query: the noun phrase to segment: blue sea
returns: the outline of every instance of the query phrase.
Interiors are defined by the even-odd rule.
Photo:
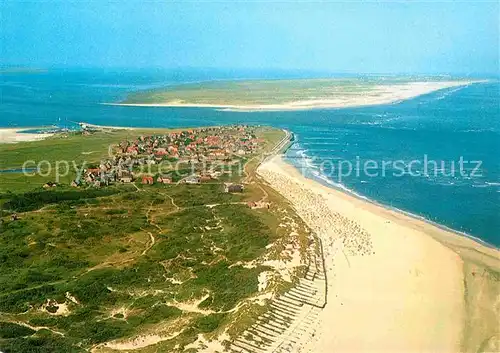
[[[234,112],[211,109],[183,108],[151,108],[111,106],[100,104],[119,101],[134,91],[184,83],[218,79],[269,77],[278,78],[297,77],[298,73],[219,72],[198,70],[165,71],[159,70],[51,70],[40,73],[13,73],[0,75],[0,127],[34,127],[54,125],[65,127],[75,126],[75,122],[85,121],[92,124],[145,127],[189,127],[241,123],[269,125],[288,129],[294,133],[296,142],[287,152],[288,161],[300,168],[309,176],[329,185],[413,214],[476,237],[490,244],[500,247],[500,86],[498,80],[440,91],[395,104],[367,107],[289,112]]]

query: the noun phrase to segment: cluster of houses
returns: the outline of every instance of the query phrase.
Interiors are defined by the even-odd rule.
[[[136,139],[123,141],[114,147],[113,157],[102,162],[93,168],[87,168],[81,176],[73,181],[71,185],[77,187],[82,185],[98,187],[106,186],[115,183],[124,183],[139,182],[143,184],[170,184],[175,181],[190,184],[197,184],[218,179],[222,172],[210,169],[210,166],[222,162],[228,165],[256,152],[261,148],[263,141],[255,136],[254,128],[247,126],[225,126],[221,127],[204,128],[174,132],[162,135],[141,136]],[[179,165],[189,165],[193,173],[176,181],[173,173],[144,173],[144,166],[149,166],[148,170],[153,170],[155,165],[160,166],[167,162]],[[236,184],[225,184],[225,192],[239,192],[243,191],[243,186]],[[198,170],[203,166],[204,170]]]
[[[184,159],[196,161],[207,160],[229,160],[233,159],[235,155],[243,156],[255,152],[260,146],[262,141],[255,136],[252,128],[245,126],[232,126],[228,127],[222,127],[202,128],[194,130],[188,130],[161,135],[145,136],[140,136],[137,140],[129,141],[124,141],[117,146],[117,152],[123,155],[140,156],[147,157],[151,162],[160,161],[167,159]]]

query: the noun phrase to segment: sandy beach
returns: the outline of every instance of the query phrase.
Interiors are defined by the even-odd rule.
[[[299,110],[338,108],[360,106],[368,106],[395,103],[404,100],[413,98],[440,90],[449,88],[465,86],[482,81],[460,80],[461,81],[414,82],[410,82],[399,84],[378,85],[373,87],[373,90],[366,92],[338,92],[332,93],[331,97],[311,98],[276,104],[211,104],[195,103],[179,100],[173,100],[165,102],[153,103],[103,103],[107,105],[125,106],[146,107],[187,107],[210,108],[234,111],[276,111]]]
[[[9,128],[0,128],[0,143],[12,143],[32,141],[36,141],[44,139],[54,135],[53,133],[23,133],[23,131],[31,128],[19,128],[15,129]]]
[[[57,134],[56,132],[44,133],[28,133],[23,131],[29,130],[40,129],[37,127],[21,127],[17,128],[0,128],[0,144],[5,143],[15,143],[22,142],[37,141],[42,140]],[[104,126],[84,123],[87,127],[96,129],[107,130],[136,130],[137,128],[128,127],[110,126]]]
[[[500,290],[499,286],[500,254],[498,250],[484,246],[471,239],[393,210],[388,209],[325,186],[306,178],[296,169],[282,160],[279,155],[259,166],[258,174],[288,200],[311,229],[316,232],[323,242],[328,287],[327,304],[318,316],[313,335],[301,338],[296,351],[310,353],[337,352],[491,352],[500,350],[500,342],[497,319],[500,309]]]

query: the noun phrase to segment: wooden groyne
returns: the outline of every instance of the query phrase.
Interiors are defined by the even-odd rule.
[[[229,351],[235,353],[256,353],[273,352],[277,353],[293,351],[297,344],[305,336],[311,336],[313,332],[319,314],[326,304],[327,292],[327,281],[321,240],[315,235],[311,235],[311,243],[308,249],[308,266],[304,277],[299,279],[297,285],[285,293],[271,300],[269,311],[258,318],[257,322],[248,329],[231,343]]]

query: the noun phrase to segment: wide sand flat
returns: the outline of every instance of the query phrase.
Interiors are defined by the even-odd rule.
[[[44,139],[53,135],[52,133],[21,133],[23,128],[16,129],[6,128],[0,128],[0,143],[11,143],[31,141],[35,141]]]
[[[316,334],[312,337],[304,337],[300,351],[313,353],[330,352],[457,352],[470,349],[464,339],[465,335],[476,337],[473,350],[482,343],[487,347],[496,347],[498,336],[490,318],[484,317],[485,327],[480,333],[467,329],[467,323],[482,321],[481,317],[469,320],[467,316],[471,306],[479,306],[465,293],[464,276],[464,260],[452,249],[442,244],[448,239],[459,243],[460,247],[469,249],[498,270],[498,250],[491,249],[425,222],[362,200],[322,185],[304,177],[293,167],[285,163],[278,156],[260,166],[259,174],[294,205],[297,212],[312,229],[317,232],[323,242],[328,281],[328,302],[316,324]],[[488,289],[488,299],[485,311],[491,311],[487,306],[499,302],[498,283],[483,288]],[[491,307],[493,313],[499,309]]]

